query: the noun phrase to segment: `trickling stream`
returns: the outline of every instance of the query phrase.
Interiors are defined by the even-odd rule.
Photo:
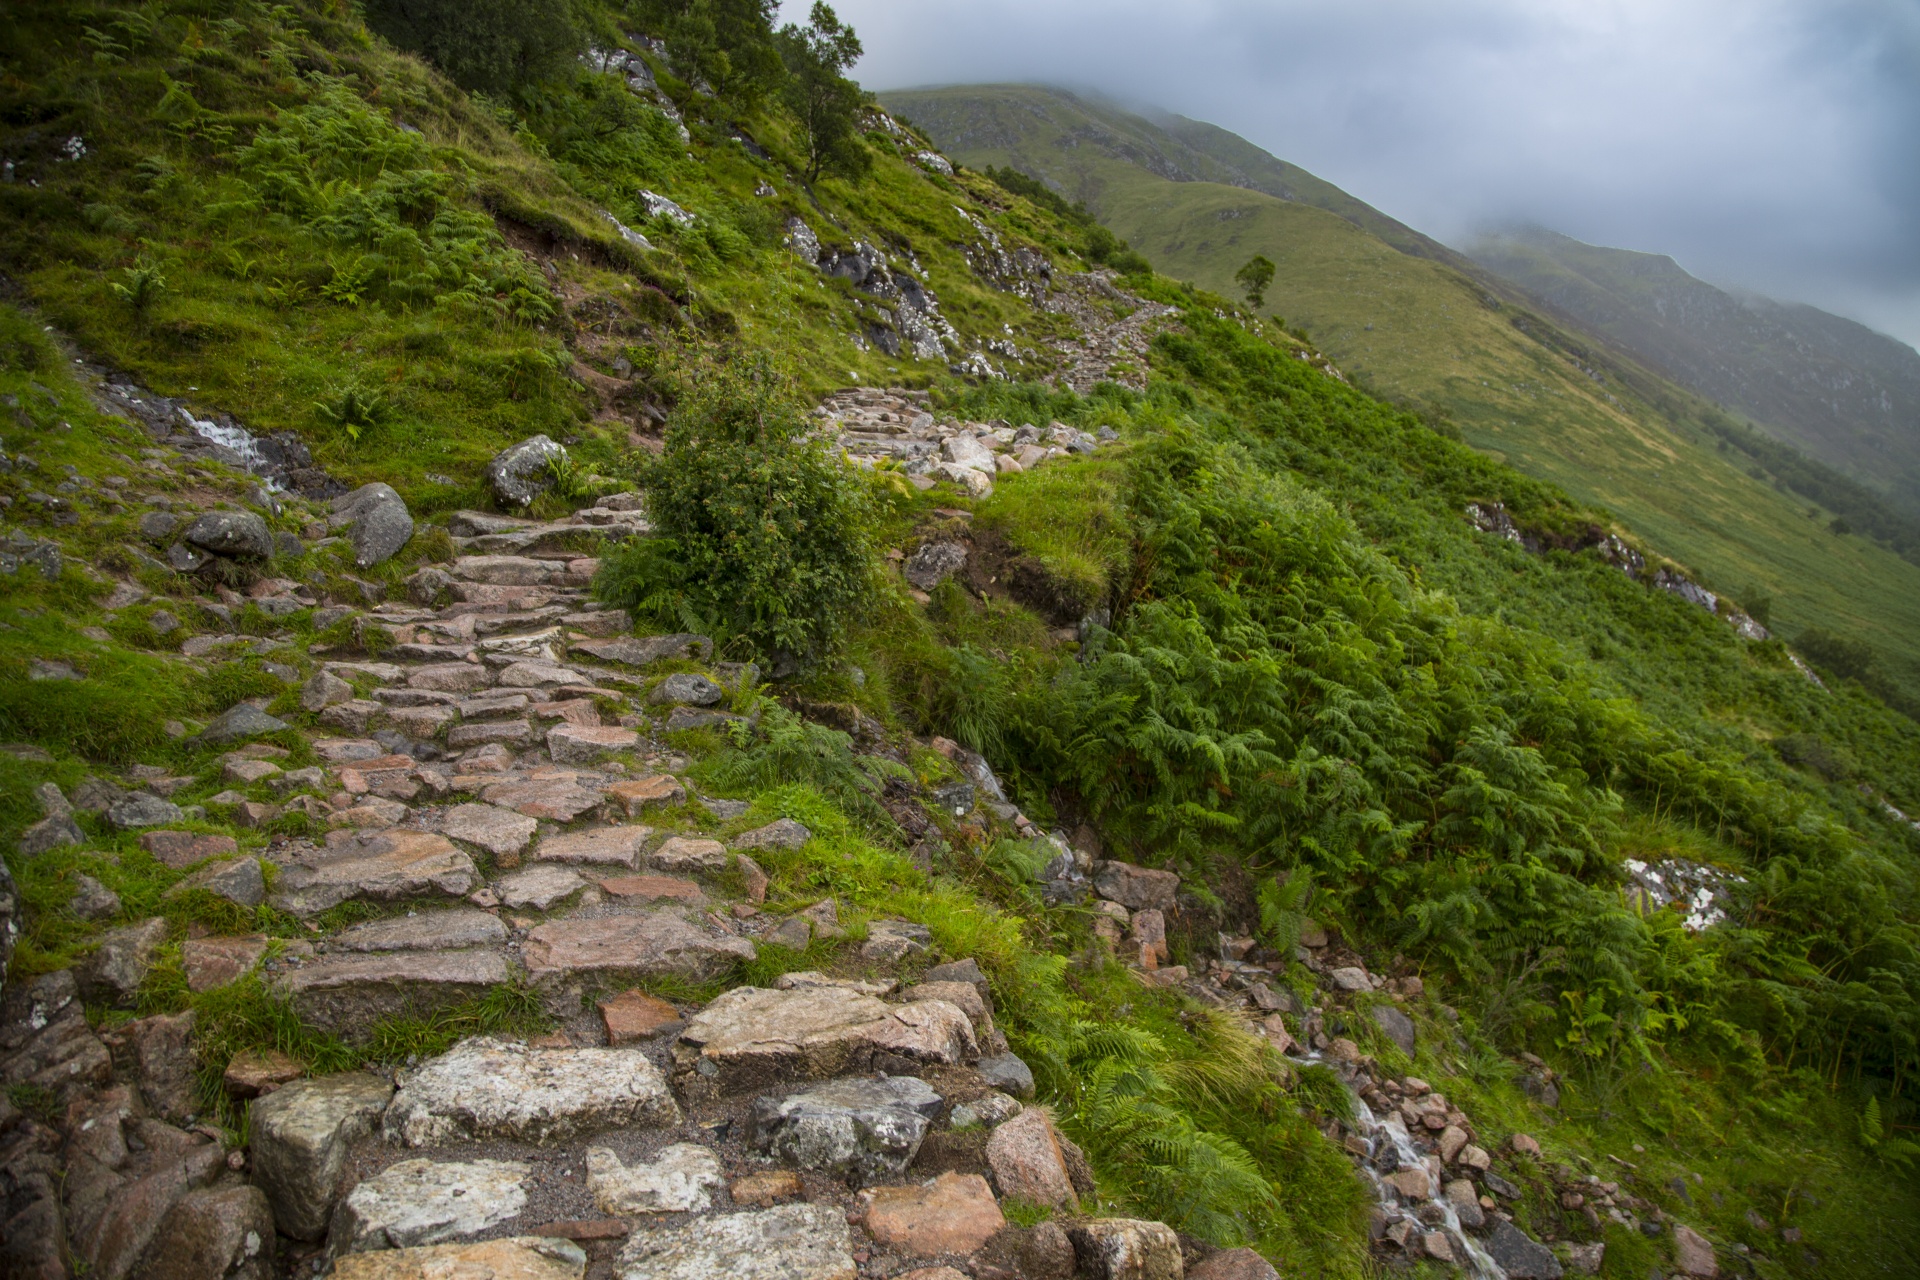
[[[183,405],[177,405],[177,413],[193,432],[210,443],[236,456],[240,465],[258,478],[269,492],[283,492],[286,488],[281,464],[267,457],[258,438],[237,423],[222,424],[211,420],[197,418]]]
[[[1445,1240],[1445,1256],[1476,1280],[1507,1280],[1507,1274],[1465,1229],[1458,1207],[1446,1196],[1444,1170],[1438,1157],[1420,1153],[1399,1113],[1378,1118],[1340,1072],[1353,1112],[1353,1129],[1367,1150],[1360,1164],[1388,1221],[1388,1233],[1412,1255],[1434,1257],[1438,1252],[1427,1238],[1437,1234]],[[1425,1176],[1427,1196],[1416,1200],[1386,1179],[1402,1170],[1417,1170]],[[1305,1050],[1294,1061],[1330,1065],[1319,1051]],[[1476,1202],[1472,1212],[1481,1212]]]

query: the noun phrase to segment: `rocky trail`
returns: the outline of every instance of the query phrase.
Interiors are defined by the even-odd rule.
[[[259,659],[297,701],[241,700],[205,725],[168,727],[204,753],[194,775],[143,764],[38,791],[43,817],[20,841],[26,857],[90,841],[80,823],[128,834],[187,891],[298,922],[290,937],[189,928],[177,949],[186,989],[198,995],[257,980],[308,1030],[366,1050],[363,1069],[312,1075],[285,1052],[252,1048],[209,1063],[191,1012],[133,1017],[170,940],[168,919],[136,914],[93,875],[75,875],[71,912],[107,926],[79,965],[10,984],[0,1034],[0,1161],[7,1274],[51,1280],[459,1276],[540,1277],[988,1280],[1261,1280],[1278,1274],[1251,1249],[1215,1250],[1160,1223],[1114,1215],[996,1022],[993,986],[973,955],[940,953],[926,923],[874,914],[854,901],[769,899],[769,863],[806,853],[815,833],[746,801],[701,794],[679,732],[752,725],[756,668],[718,661],[703,635],[634,635],[631,618],[593,603],[594,545],[648,532],[637,498],[614,494],[554,522],[463,511],[445,521],[450,557],[420,565],[390,592],[367,578],[301,581],[255,570],[243,596],[222,564],[266,564],[276,542],[260,515],[203,498],[147,501],[140,558],[192,576],[195,614],[233,629],[186,628],[169,610],[183,672]],[[1229,929],[1200,968],[1171,965],[1167,938],[1190,903],[1174,874],[1096,857],[1061,834],[1040,833],[1004,796],[987,760],[936,738],[956,781],[890,799],[922,831],[938,812],[1012,838],[1046,841],[1045,900],[1088,912],[1097,940],[1151,989],[1227,1015],[1295,1066],[1329,1065],[1355,1097],[1355,1121],[1324,1124],[1378,1194],[1372,1233],[1382,1260],[1425,1259],[1514,1280],[1598,1271],[1602,1246],[1535,1242],[1509,1221],[1523,1184],[1552,1183],[1564,1207],[1678,1238],[1697,1275],[1714,1275],[1711,1248],[1620,1182],[1548,1167],[1524,1133],[1497,1142],[1425,1082],[1385,1070],[1351,1031],[1364,1022],[1411,1055],[1420,978],[1369,973],[1364,959],[1315,927],[1284,957]],[[819,412],[850,457],[901,461],[915,481],[990,492],[992,478],[1100,447],[1101,439],[1066,427],[939,421],[912,392],[849,391]],[[304,460],[249,455],[243,430],[211,458],[185,462],[179,410],[120,390],[159,442],[147,463],[241,493],[267,467],[303,484],[272,502],[365,569],[413,537],[413,518],[385,485],[340,494]],[[508,989],[553,1030],[535,1036],[469,1035],[439,1054],[382,1060],[373,1043],[396,1019],[431,1023]],[[504,506],[552,445],[535,439],[500,455],[491,474]],[[923,590],[956,566],[922,549],[903,570]],[[246,1126],[220,1128],[204,1088],[215,1076]],[[1279,980],[1296,960],[1319,977],[1312,1001]],[[153,605],[131,580],[117,581],[109,609]]]

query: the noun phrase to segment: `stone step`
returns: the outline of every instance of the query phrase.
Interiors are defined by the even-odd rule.
[[[459,898],[479,887],[480,877],[472,859],[441,835],[390,829],[357,833],[333,831],[322,849],[295,853],[282,862],[279,881],[272,899],[275,906],[299,916],[310,916],[349,900],[389,901],[407,898]]]
[[[683,918],[675,908],[663,908],[639,914],[574,917],[547,922],[528,931],[520,952],[530,980],[554,1009],[578,1008],[578,994],[591,987],[629,986],[642,979],[670,974],[702,982],[722,976],[738,962],[756,959],[756,947],[746,939],[709,932]]]
[[[405,1016],[423,1017],[485,995],[494,987],[510,980],[511,970],[504,952],[492,950],[400,950],[363,953],[339,953],[320,956],[277,973],[272,985],[277,992],[289,999],[303,1022],[351,1041],[364,1040],[380,1020]]]
[[[563,1142],[609,1129],[677,1126],[682,1113],[659,1068],[639,1049],[546,1049],[490,1038],[474,1038],[404,1076],[383,1120],[387,1139],[415,1148],[495,1139],[544,1144]]]

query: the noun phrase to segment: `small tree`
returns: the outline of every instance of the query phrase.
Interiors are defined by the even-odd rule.
[[[675,73],[685,80],[705,79],[732,108],[745,110],[758,105],[786,79],[773,24],[779,8],[777,0],[637,0],[630,9],[645,30],[665,39],[668,60]]]
[[[575,16],[571,0],[365,0],[368,26],[395,45],[421,55],[464,88],[498,95],[562,72],[585,47],[586,37]]]
[[[1275,264],[1265,256],[1256,254],[1233,277],[1245,293],[1250,306],[1257,311],[1264,307],[1264,293],[1273,281],[1276,270]]]
[[[828,169],[853,178],[864,172],[871,160],[857,132],[857,117],[866,95],[844,74],[864,51],[852,28],[842,23],[829,5],[817,0],[811,8],[809,25],[803,28],[790,23],[780,30],[777,41],[789,75],[783,99],[799,124],[807,159],[807,180],[813,183]]]
[[[670,416],[662,455],[640,460],[639,472],[655,534],[607,557],[596,588],[602,598],[665,625],[712,631],[717,641],[742,640],[759,652],[816,661],[837,649],[850,620],[869,593],[865,489],[822,439],[809,437],[805,412],[766,358],[756,357],[713,370],[699,380]]]

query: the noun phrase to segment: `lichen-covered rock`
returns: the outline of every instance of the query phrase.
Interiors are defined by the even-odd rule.
[[[615,1270],[621,1280],[786,1280],[855,1280],[858,1274],[844,1212],[836,1205],[791,1204],[758,1211],[701,1217],[679,1227],[635,1233],[617,1259]]]
[[[1078,1223],[1068,1228],[1082,1271],[1096,1280],[1182,1280],[1185,1265],[1176,1233],[1164,1223],[1106,1217]]]
[[[587,1153],[588,1188],[601,1212],[621,1216],[676,1212],[704,1212],[712,1206],[711,1191],[726,1184],[719,1158],[710,1149],[693,1143],[678,1143],[668,1146],[651,1159],[624,1166],[616,1154],[604,1148],[593,1148]]]
[[[978,1045],[965,1013],[941,1000],[891,1006],[869,995],[838,987],[807,987],[783,991],[740,986],[722,994],[690,1021],[673,1048],[677,1068],[695,1074],[723,1092],[737,1092],[798,1079],[817,1079],[867,1069],[879,1054],[930,1064],[954,1064],[976,1055]]]
[[[183,536],[186,541],[194,546],[219,555],[259,559],[270,559],[275,549],[272,534],[262,517],[252,512],[236,511],[219,511],[202,514],[188,527]]]
[[[415,529],[415,523],[404,500],[387,484],[374,482],[334,500],[332,505],[335,526],[345,525],[347,538],[354,549],[356,565],[363,569],[387,561],[407,543]]]
[[[1079,1202],[1068,1173],[1065,1158],[1050,1118],[1043,1109],[1031,1108],[998,1125],[989,1139],[985,1155],[1001,1195],[1064,1210],[1077,1210]]]
[[[928,1084],[914,1077],[884,1075],[876,1078],[848,1077],[782,1096],[757,1098],[752,1113],[751,1145],[794,1165],[862,1183],[905,1171],[919,1150],[930,1123],[939,1113],[943,1100]]]
[[[968,555],[966,547],[958,542],[930,542],[922,544],[906,562],[903,571],[909,583],[919,590],[930,592],[941,582],[964,568]]]
[[[659,1069],[639,1049],[537,1049],[515,1042],[475,1037],[406,1076],[385,1117],[387,1138],[414,1147],[496,1138],[527,1142],[558,1142],[609,1128],[663,1126],[679,1124],[681,1113]]]
[[[387,1082],[367,1073],[355,1072],[291,1082],[253,1103],[250,1115],[249,1143],[255,1184],[267,1193],[279,1231],[297,1239],[318,1240],[325,1233],[348,1150],[354,1142],[372,1131],[394,1090]]]
[[[0,1022],[0,1084],[34,1086],[62,1097],[107,1083],[112,1074],[112,1062],[109,1052],[88,1024],[73,970],[60,970],[12,985],[7,991],[4,1022]]]
[[[583,1280],[587,1254],[577,1245],[563,1239],[527,1236],[468,1243],[431,1245],[397,1250],[377,1250],[349,1255],[336,1261],[331,1272],[332,1280]]]
[[[359,1184],[342,1199],[334,1214],[328,1238],[328,1252],[336,1256],[381,1249],[408,1248],[470,1238],[518,1215],[528,1203],[522,1184],[532,1172],[529,1164],[488,1159],[438,1163],[424,1158],[398,1162]]]
[[[288,729],[289,725],[250,703],[241,702],[222,713],[206,726],[197,737],[198,743],[208,746],[224,746]]]
[[[487,477],[497,499],[505,506],[517,508],[526,506],[552,486],[552,464],[567,457],[566,449],[541,433],[499,452],[488,464]]]

